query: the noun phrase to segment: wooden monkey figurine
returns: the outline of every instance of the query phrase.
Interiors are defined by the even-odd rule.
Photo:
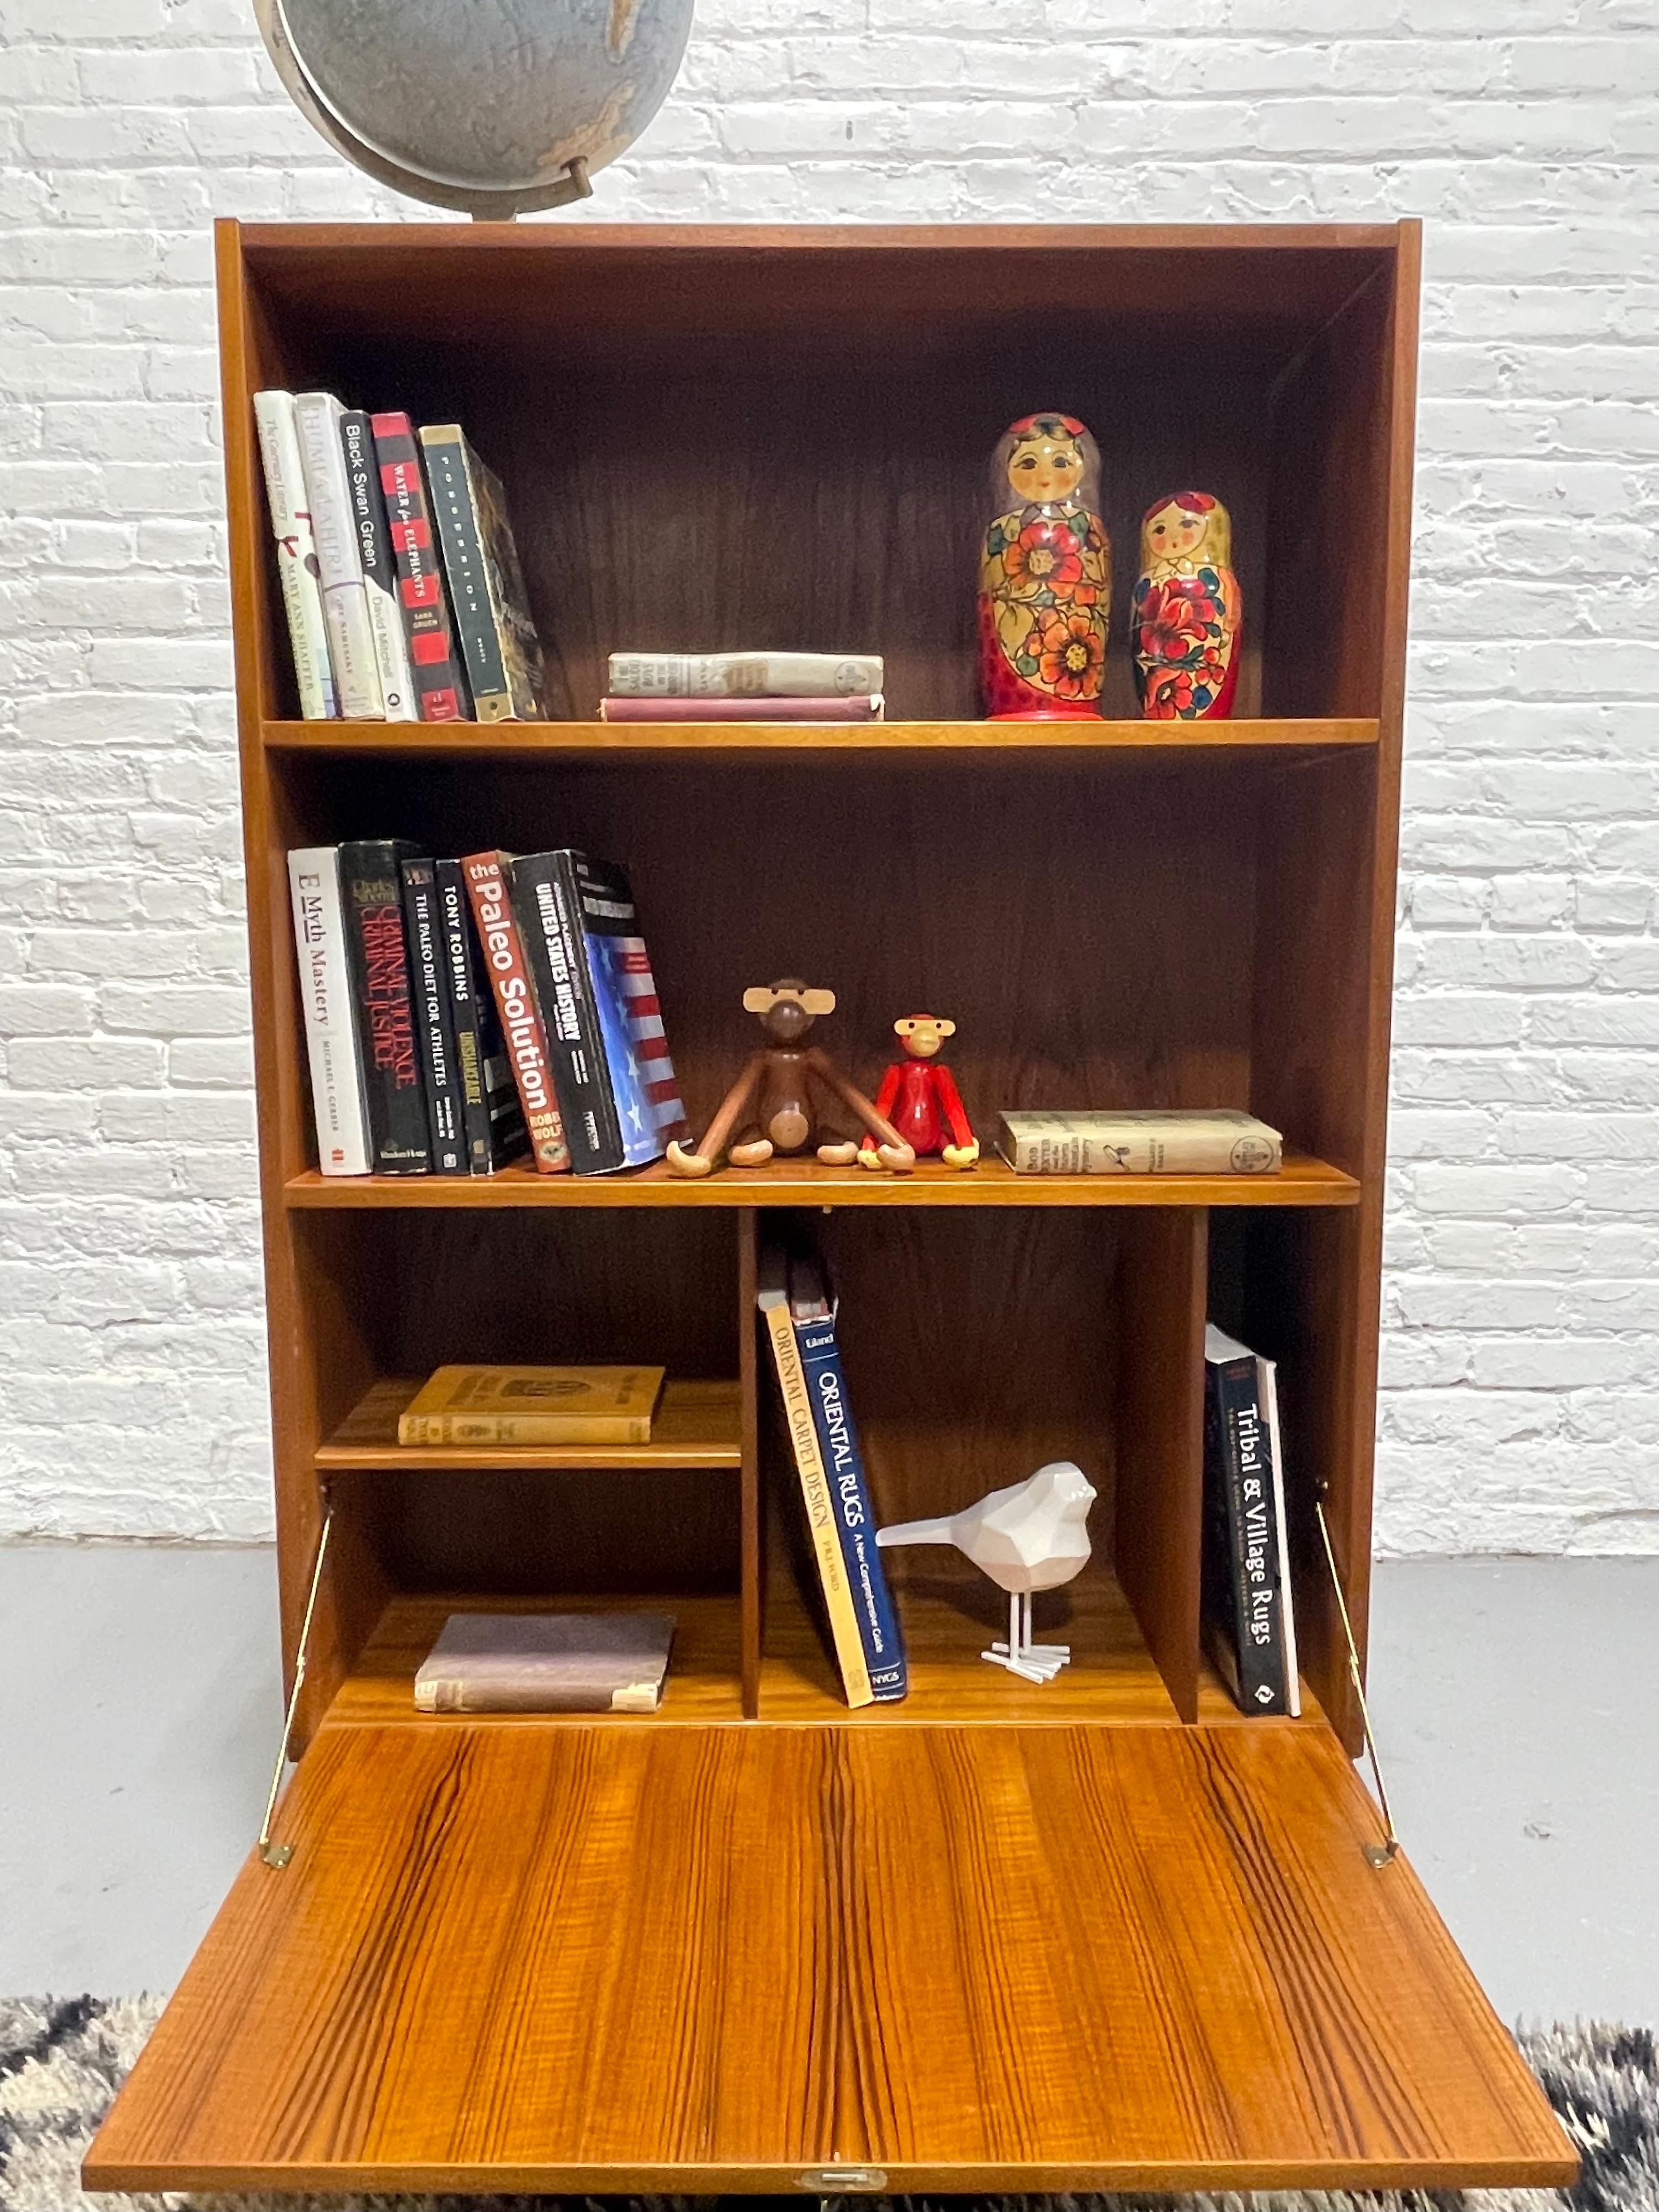
[[[954,1022],[919,1013],[894,1022],[894,1030],[902,1042],[907,1058],[887,1067],[875,1103],[876,1114],[887,1116],[918,1156],[940,1155],[947,1167],[971,1168],[980,1158],[980,1148],[949,1067],[935,1058],[945,1038],[955,1034]],[[866,1136],[860,1152],[860,1163],[873,1169],[879,1164],[873,1139]]]
[[[690,1151],[672,1141],[665,1155],[671,1171],[689,1177],[707,1176],[726,1158],[737,1167],[759,1166],[778,1153],[793,1155],[814,1145],[816,1122],[811,1100],[813,1081],[863,1126],[873,1146],[871,1164],[895,1172],[907,1172],[915,1164],[915,1150],[819,1048],[803,1042],[816,1018],[833,1012],[836,1001],[831,990],[808,988],[798,979],[784,979],[769,987],[755,987],[744,991],[743,1007],[760,1018],[766,1042],[748,1062],[720,1107],[700,1146]],[[817,1158],[826,1164],[849,1165],[859,1155],[857,1141],[825,1139],[815,1144]]]

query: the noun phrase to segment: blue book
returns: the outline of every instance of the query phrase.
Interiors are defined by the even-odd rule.
[[[670,1138],[686,1133],[686,1121],[665,1039],[654,980],[639,928],[626,872],[574,853],[570,857],[597,1024],[610,1078],[623,1164],[640,1165],[661,1157]]]
[[[832,1310],[813,1263],[797,1260],[790,1267],[791,1310],[820,1449],[836,1510],[836,1524],[874,1698],[878,1702],[897,1701],[908,1692],[908,1669],[902,1638],[876,1540],[876,1527],[854,1417],[846,1391]]]

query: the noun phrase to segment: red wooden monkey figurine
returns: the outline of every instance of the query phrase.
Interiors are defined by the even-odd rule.
[[[819,1048],[802,1043],[815,1019],[835,1011],[835,994],[788,979],[744,991],[743,1006],[761,1018],[766,1042],[750,1059],[720,1105],[700,1146],[688,1151],[675,1140],[666,1149],[671,1171],[689,1177],[707,1176],[726,1158],[738,1167],[759,1166],[778,1153],[797,1154],[814,1145],[817,1158],[827,1164],[848,1165],[860,1156],[856,1139],[816,1139],[811,1094],[814,1082],[864,1127],[871,1152],[864,1164],[902,1173],[915,1166],[915,1149]]]
[[[981,1152],[949,1067],[934,1059],[944,1039],[956,1033],[954,1022],[923,1013],[901,1018],[892,1025],[902,1042],[908,1059],[888,1066],[876,1099],[876,1113],[888,1117],[917,1156],[939,1154],[949,1167],[966,1169],[975,1164]],[[872,1139],[866,1137],[860,1155],[862,1164],[872,1168],[879,1164]]]

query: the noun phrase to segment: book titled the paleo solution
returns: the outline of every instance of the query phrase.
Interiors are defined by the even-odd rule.
[[[995,1142],[1001,1157],[1019,1175],[1111,1174],[1261,1175],[1279,1172],[1282,1164],[1281,1133],[1245,1112],[1233,1109],[1102,1110],[1006,1110],[1000,1117]]]
[[[647,1443],[665,1370],[661,1366],[520,1366],[457,1364],[438,1367],[402,1413],[398,1428],[400,1446],[457,1446],[477,1443],[514,1447]]]

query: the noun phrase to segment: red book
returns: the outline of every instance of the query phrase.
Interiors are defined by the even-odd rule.
[[[398,411],[373,414],[371,422],[391,544],[396,563],[398,599],[407,635],[421,719],[435,722],[471,718],[471,702],[457,653],[453,628],[416,441],[408,415]]]
[[[600,718],[615,722],[687,721],[759,721],[870,722],[883,720],[884,701],[880,695],[818,697],[708,696],[606,696],[600,701]]]
[[[571,1158],[556,1098],[544,1026],[513,911],[502,854],[489,851],[465,858],[460,863],[532,1143],[537,1170],[549,1174],[570,1170]]]

